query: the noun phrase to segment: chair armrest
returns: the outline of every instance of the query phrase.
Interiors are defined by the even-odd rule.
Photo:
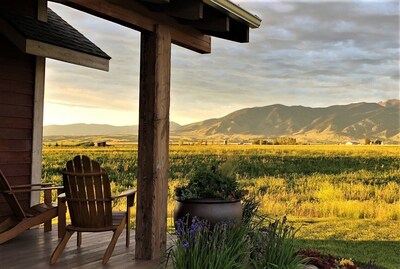
[[[111,198],[112,200],[125,197],[133,195],[137,194],[136,193],[136,191],[134,190],[127,190],[115,196],[112,196]]]
[[[33,189],[18,189],[7,191],[3,191],[3,193],[9,193],[7,194],[18,193],[23,193],[37,191],[55,190],[65,189],[64,188],[63,186],[55,186],[53,187],[48,187]]]
[[[11,186],[11,189],[29,189],[31,187],[39,186],[44,187],[48,187],[53,185],[53,183],[40,183],[36,184],[31,184],[19,185]]]
[[[111,200],[118,199],[118,198],[127,197],[127,211],[129,211],[129,208],[133,206],[134,204],[134,200],[136,192],[135,190],[127,190],[116,196],[111,197]]]

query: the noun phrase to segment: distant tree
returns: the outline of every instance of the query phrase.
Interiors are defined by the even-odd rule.
[[[252,144],[257,145],[266,145],[267,143],[267,141],[262,139],[256,139],[258,140],[254,140]]]
[[[365,138],[364,144],[367,145],[371,144],[371,140],[369,138]]]
[[[296,139],[295,138],[287,137],[280,137],[275,139],[273,144],[278,145],[296,145],[297,143]]]

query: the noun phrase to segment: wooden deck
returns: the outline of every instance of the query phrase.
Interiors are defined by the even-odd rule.
[[[76,233],[70,239],[64,251],[55,265],[51,266],[49,263],[50,257],[58,242],[56,226],[53,226],[53,232],[44,233],[42,228],[29,230],[0,246],[0,268],[9,269],[40,268],[40,269],[77,268],[91,269],[92,268],[108,268],[153,269],[158,267],[159,261],[146,261],[134,259],[135,248],[134,231],[131,232],[131,244],[129,248],[125,248],[125,231],[121,234],[113,253],[108,263],[103,266],[102,261],[103,255],[112,237],[112,232],[96,233],[82,233],[82,244],[79,249],[76,245]]]

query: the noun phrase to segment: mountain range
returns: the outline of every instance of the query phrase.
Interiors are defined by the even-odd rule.
[[[395,142],[400,142],[400,102],[397,98],[377,103],[354,103],[346,105],[337,105],[321,108],[315,108],[300,106],[287,106],[278,104],[260,107],[247,108],[235,111],[223,117],[205,120],[181,126],[175,122],[171,122],[171,135],[178,136],[215,139],[228,138],[253,138],[257,137],[272,138],[287,136],[293,137],[303,141],[325,141],[336,142],[348,140],[357,140],[367,138]],[[138,126],[119,126],[92,124],[74,124],[70,125],[50,125],[44,127],[44,136],[51,136],[61,135],[66,136],[101,135],[126,134],[136,135],[138,131]]]

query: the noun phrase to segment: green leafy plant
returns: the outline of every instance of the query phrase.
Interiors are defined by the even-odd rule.
[[[189,221],[186,217],[175,222],[176,232],[176,236],[173,240],[173,244],[169,250],[165,264],[165,268],[184,269],[237,269],[302,269],[309,259],[298,253],[294,243],[294,239],[296,231],[294,228],[287,224],[286,217],[282,219],[270,219],[263,215],[258,214],[259,201],[250,196],[243,199],[244,217],[240,223],[230,224],[217,224],[211,228],[206,221],[200,220],[196,217]]]
[[[210,228],[207,222],[194,217],[189,223],[187,219],[181,219],[176,222],[176,238],[173,245],[170,249],[165,264],[165,268],[169,268],[180,269],[240,269],[249,268],[248,265],[250,253],[250,243],[248,235],[249,230],[249,226],[243,225],[218,224]]]
[[[251,240],[253,243],[251,254],[251,258],[252,268],[259,269],[302,269],[308,260],[297,253],[294,241],[296,230],[287,223],[286,217],[272,221],[267,221],[268,225],[264,227],[265,217],[261,219],[259,227],[253,230],[251,234]]]
[[[194,170],[189,177],[189,181],[186,185],[180,186],[175,189],[175,194],[178,200],[195,199],[211,199],[234,200],[242,198],[247,192],[241,189],[233,173],[233,168],[231,163],[227,162],[219,167],[215,166],[207,167],[202,166]]]

